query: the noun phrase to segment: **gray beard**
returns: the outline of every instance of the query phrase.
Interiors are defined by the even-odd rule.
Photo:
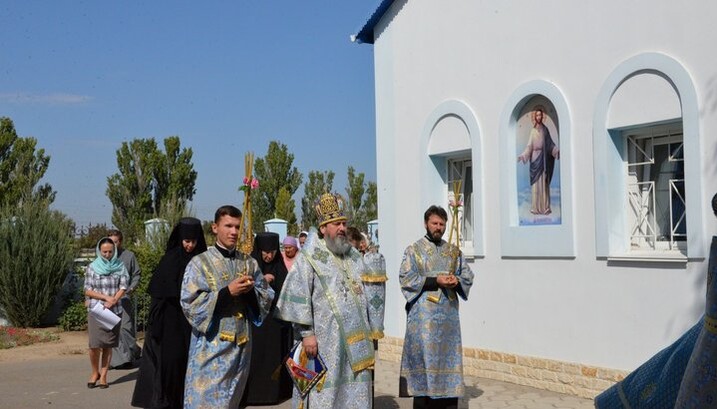
[[[327,248],[333,253],[338,256],[342,256],[348,254],[352,247],[350,243],[347,238],[342,236],[338,236],[335,238],[330,238],[329,236],[325,236],[324,239],[326,243]]]

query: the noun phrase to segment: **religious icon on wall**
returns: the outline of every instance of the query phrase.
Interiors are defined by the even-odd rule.
[[[561,224],[561,210],[559,129],[559,124],[554,105],[546,97],[538,95],[528,100],[519,114],[516,127],[517,171],[517,192],[519,225],[524,226]]]

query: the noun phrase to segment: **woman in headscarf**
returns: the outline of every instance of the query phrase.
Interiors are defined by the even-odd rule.
[[[200,220],[188,217],[181,219],[170,234],[165,253],[153,274],[147,291],[152,298],[149,315],[149,328],[145,337],[139,372],[131,403],[133,406],[148,408],[183,408],[184,384],[190,340],[191,328],[183,313],[179,300],[182,281],[186,267],[192,257],[207,250]]]
[[[122,309],[119,302],[128,287],[128,274],[124,265],[117,257],[117,249],[112,239],[105,237],[100,240],[96,247],[96,259],[89,264],[85,272],[84,293],[88,300],[88,312],[99,303],[117,316],[121,317]],[[118,346],[120,327],[119,323],[109,330],[104,327],[93,314],[88,313],[89,355],[92,371],[87,384],[88,388],[98,387],[104,389],[108,387],[107,375],[113,347]]]
[[[299,246],[298,241],[295,237],[290,236],[286,236],[282,242],[283,248],[282,257],[287,271],[290,271],[294,261],[298,255],[298,250]]]
[[[269,315],[260,328],[252,325],[252,348],[250,370],[248,381],[241,405],[266,405],[277,404],[290,398],[292,393],[292,382],[283,366],[283,361],[288,354],[293,342],[291,324],[274,318],[274,313],[287,272],[279,247],[279,235],[271,232],[263,232],[256,235],[252,255],[257,261],[267,283],[274,291],[275,295]]]

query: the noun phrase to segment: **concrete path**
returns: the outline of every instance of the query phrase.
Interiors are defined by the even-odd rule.
[[[137,376],[137,369],[113,370],[109,374],[110,387],[104,390],[87,388],[86,383],[89,373],[89,361],[85,352],[86,339],[83,334],[76,336],[78,345],[68,345],[68,341],[63,336],[62,352],[58,354],[47,354],[46,350],[59,347],[52,344],[38,345],[22,348],[36,348],[39,356],[20,361],[6,358],[11,350],[2,351],[6,359],[0,359],[0,409],[48,408],[65,409],[129,408],[131,396]],[[460,403],[459,408],[502,408],[529,409],[562,408],[586,409],[594,407],[592,401],[567,395],[487,379],[466,377],[467,395]],[[412,398],[397,398],[399,364],[380,360],[376,366],[375,409],[407,409],[412,407]],[[288,401],[274,408],[291,408],[290,401]]]

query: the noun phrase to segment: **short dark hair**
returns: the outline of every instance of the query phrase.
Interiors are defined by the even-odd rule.
[[[717,194],[715,194],[712,199],[712,201],[711,203],[714,214],[717,216]]]
[[[220,219],[224,216],[228,216],[238,218],[242,218],[242,214],[239,209],[232,205],[225,205],[218,208],[215,213],[214,223],[218,223]]]
[[[108,237],[116,236],[120,238],[120,240],[123,240],[123,235],[121,231],[117,229],[112,229],[108,231],[107,236]]]
[[[448,217],[446,210],[439,206],[433,205],[432,205],[425,211],[424,216],[424,223],[428,222],[429,218],[433,215],[437,215],[438,216],[444,220],[444,222],[447,221]]]
[[[360,243],[364,238],[361,233],[356,227],[351,226],[346,228],[346,233],[349,239],[358,243]]]

